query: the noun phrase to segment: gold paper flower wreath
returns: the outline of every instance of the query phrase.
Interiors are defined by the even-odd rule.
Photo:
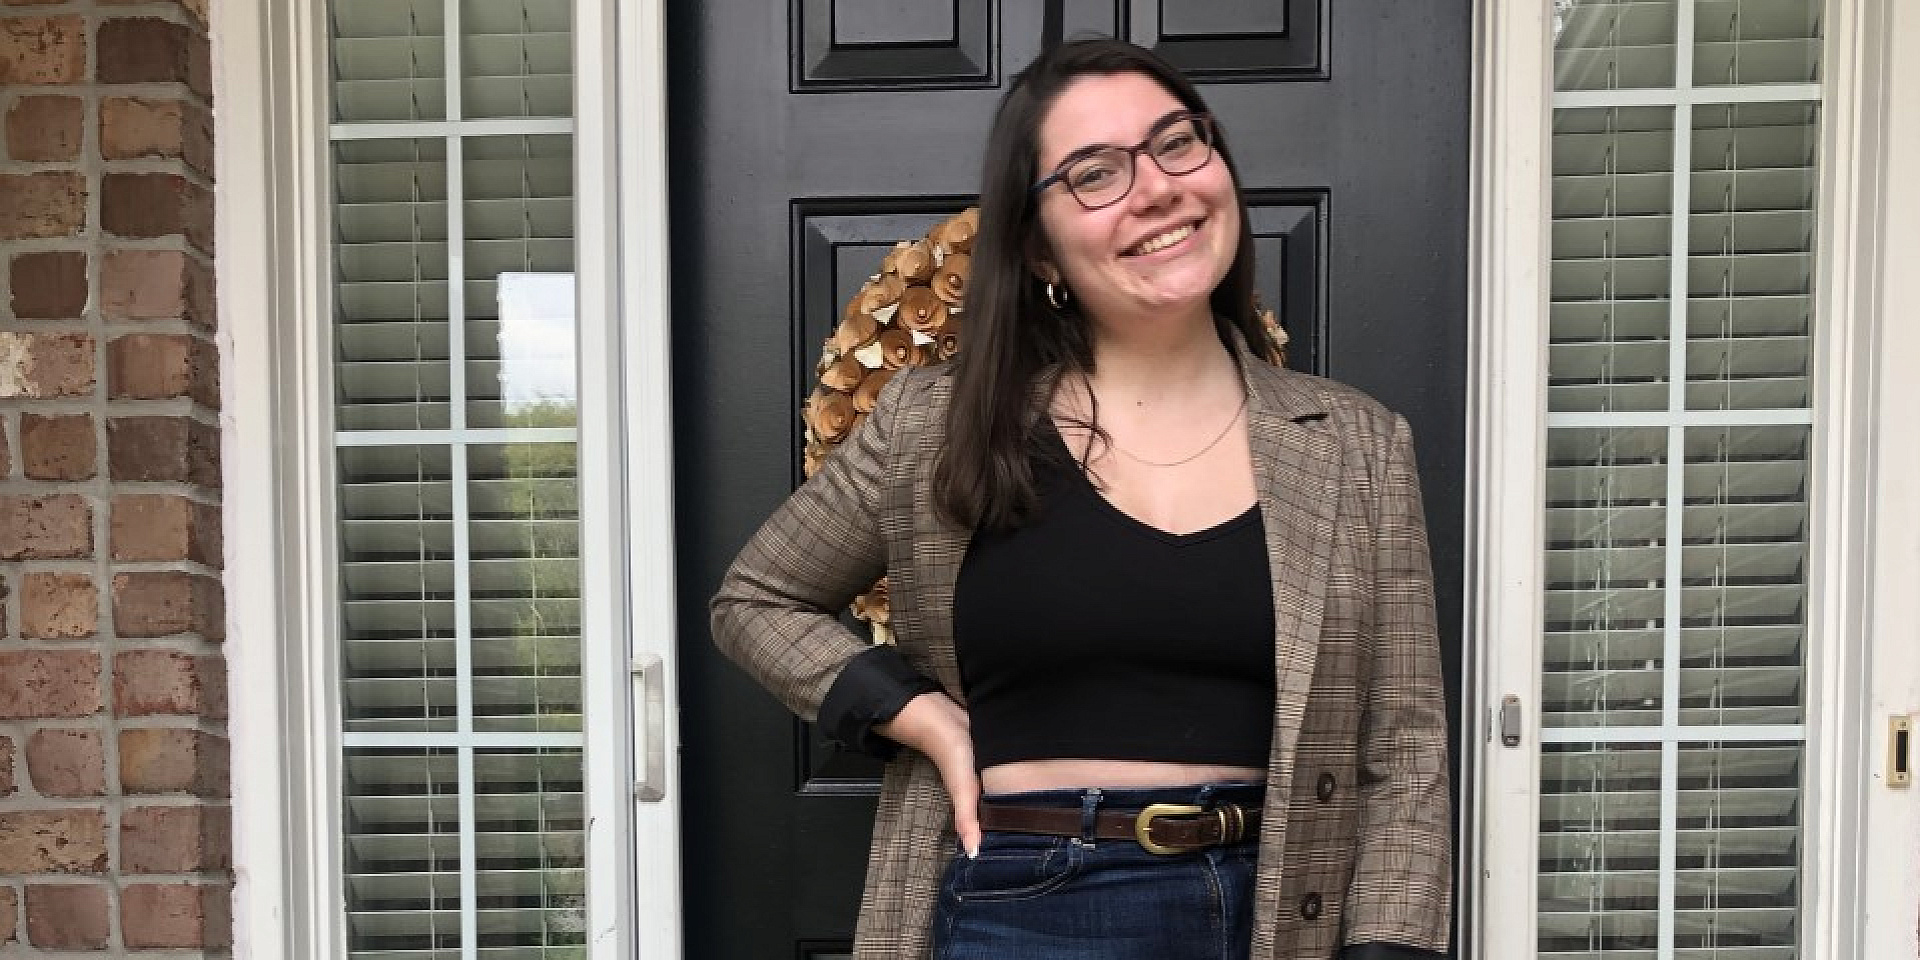
[[[837,329],[824,343],[816,371],[818,384],[802,409],[805,432],[804,473],[810,478],[838,445],[851,435],[871,412],[884,385],[902,368],[942,364],[960,350],[964,296],[978,223],[978,208],[969,208],[933,227],[923,239],[899,242],[885,257],[879,270],[845,306]],[[891,642],[888,582],[884,577],[851,604],[856,618],[870,625],[876,642]],[[1283,365],[1288,337],[1272,310],[1263,309],[1255,299],[1269,341],[1261,351],[1268,361]]]

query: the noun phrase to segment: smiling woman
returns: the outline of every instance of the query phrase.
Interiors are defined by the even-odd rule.
[[[1040,131],[1041,166],[1056,171],[1035,186],[1045,247],[1033,265],[1049,283],[1063,284],[1078,295],[1089,313],[1120,330],[1161,337],[1177,336],[1182,325],[1204,331],[1211,327],[1209,296],[1232,264],[1242,236],[1237,189],[1227,164],[1213,162],[1211,117],[1188,109],[1151,78],[1136,72],[1078,77],[1061,92]],[[1169,308],[1183,309],[1186,316],[1168,316]],[[1132,147],[1113,146],[1142,138]]]
[[[1425,532],[1405,421],[1356,391],[1259,361],[1272,347],[1252,296],[1253,245],[1226,138],[1188,80],[1144,49],[1100,39],[1043,52],[1003,100],[990,140],[965,310],[966,346],[946,369],[905,369],[890,378],[865,417],[742,551],[712,602],[715,641],[786,703],[841,743],[894,757],[880,805],[855,956],[1183,958],[1426,957],[1447,947],[1450,897],[1446,740]],[[895,644],[868,646],[832,615],[883,572],[891,576]],[[907,249],[871,285],[906,311],[904,268],[925,272]]]

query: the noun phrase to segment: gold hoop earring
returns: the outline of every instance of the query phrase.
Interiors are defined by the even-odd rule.
[[[1064,311],[1071,302],[1072,298],[1066,287],[1062,284],[1057,288],[1053,282],[1049,281],[1045,283],[1045,295],[1048,302],[1054,309]]]

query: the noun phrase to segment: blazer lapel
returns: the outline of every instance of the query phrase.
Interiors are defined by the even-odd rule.
[[[913,455],[913,473],[909,482],[913,501],[911,539],[904,551],[912,560],[904,569],[895,570],[892,596],[896,605],[904,601],[909,609],[895,608],[894,617],[908,616],[916,628],[906,635],[918,637],[925,645],[924,653],[937,679],[957,702],[966,702],[953,642],[953,602],[955,585],[971,539],[971,531],[949,524],[932,500],[932,474],[944,443],[944,426],[952,379],[944,376],[934,381]]]
[[[1327,406],[1324,398],[1309,391],[1306,379],[1273,367],[1242,350],[1241,363],[1249,392],[1249,440],[1258,484],[1272,588],[1275,625],[1276,712],[1269,784],[1282,787],[1290,785],[1294,754],[1316,665],[1324,602],[1330,570],[1341,456],[1337,441],[1325,424]]]

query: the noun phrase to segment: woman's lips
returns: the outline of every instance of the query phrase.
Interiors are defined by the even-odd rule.
[[[1203,218],[1153,235],[1122,254],[1124,258],[1144,258],[1181,250],[1188,246],[1206,222]],[[1141,248],[1157,242],[1166,242],[1162,239],[1183,229],[1186,233],[1166,245],[1147,250]]]

